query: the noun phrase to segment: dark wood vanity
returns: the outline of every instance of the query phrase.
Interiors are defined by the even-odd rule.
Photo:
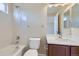
[[[79,56],[79,46],[70,46],[71,48],[71,56]]]
[[[79,56],[79,46],[72,46],[66,45],[54,44],[48,44],[48,56]]]

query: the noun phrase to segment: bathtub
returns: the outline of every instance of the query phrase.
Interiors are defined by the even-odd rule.
[[[19,48],[16,48],[16,45],[10,45],[4,48],[0,49],[0,56],[21,56],[22,54],[22,52],[25,47],[25,45],[19,45]]]

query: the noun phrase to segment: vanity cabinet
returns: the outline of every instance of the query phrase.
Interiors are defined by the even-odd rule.
[[[71,46],[71,56],[79,56],[79,46]]]
[[[48,56],[79,56],[79,47],[77,46],[71,46],[65,45],[53,44],[48,44]]]
[[[52,44],[48,44],[48,56],[66,56],[70,55],[70,47],[68,46],[60,45]]]

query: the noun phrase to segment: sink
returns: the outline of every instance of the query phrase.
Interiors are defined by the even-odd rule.
[[[73,39],[76,39],[74,38],[69,38],[67,39],[63,37],[64,38],[59,38],[58,36],[54,37],[48,36],[47,39],[48,44],[57,44],[66,45],[79,46],[79,41]],[[78,39],[79,39],[79,38],[78,37]]]
[[[59,38],[55,39],[60,42],[68,42],[66,43],[71,42],[76,42],[70,39]]]

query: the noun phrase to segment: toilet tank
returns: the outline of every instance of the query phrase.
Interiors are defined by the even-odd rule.
[[[29,45],[30,49],[39,49],[40,45],[40,38],[30,38],[29,41],[30,39]]]

